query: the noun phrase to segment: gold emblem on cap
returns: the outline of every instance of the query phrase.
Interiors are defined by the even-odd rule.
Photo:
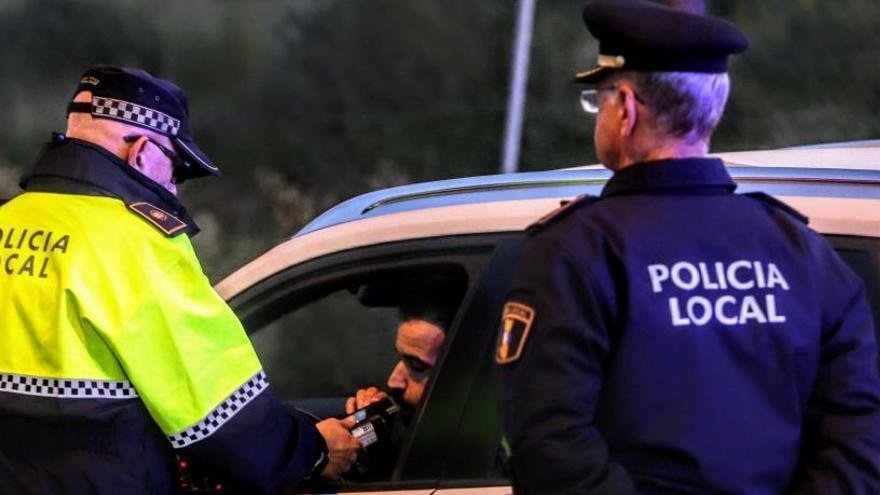
[[[89,84],[94,85],[96,86],[100,84],[100,81],[96,78],[92,76],[86,76],[81,79],[80,84]]]
[[[625,63],[625,58],[620,55],[605,55],[599,54],[597,60],[598,67],[597,67],[575,74],[575,80],[583,80],[588,78],[607,69],[620,69],[624,67]]]
[[[157,220],[162,221],[164,221],[168,219],[167,215],[160,211],[156,210],[151,210],[149,214],[151,214],[149,215]]]
[[[597,64],[601,67],[606,68],[619,69],[625,66],[625,58],[620,55],[607,55],[599,54],[597,60]]]

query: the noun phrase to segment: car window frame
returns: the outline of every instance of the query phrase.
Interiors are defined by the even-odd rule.
[[[491,358],[496,343],[501,312],[514,272],[513,268],[520,257],[525,236],[521,233],[501,239],[493,252],[491,261],[484,266],[483,272],[473,288],[468,303],[458,315],[459,320],[454,330],[457,334],[443,351],[456,357],[457,365],[440,368],[425,394],[443,394],[454,397],[440,401],[448,408],[455,408],[458,414],[454,425],[447,423],[439,427],[437,417],[447,413],[436,408],[424,409],[413,434],[418,435],[418,428],[434,426],[434,433],[449,437],[448,449],[442,457],[442,464],[438,466],[428,463],[432,452],[416,451],[424,443],[411,445],[407,454],[412,462],[397,468],[409,468],[405,476],[434,476],[438,479],[435,489],[508,485],[510,480],[502,476],[493,476],[501,433],[500,419],[494,397],[493,373],[494,362]],[[490,421],[485,422],[487,410]]]
[[[435,466],[434,470],[421,471],[407,467],[425,461],[411,456],[428,449],[437,452],[448,452],[450,443],[455,435],[432,435],[430,429],[422,424],[425,414],[431,411],[430,405],[448,401],[456,405],[446,411],[448,425],[440,425],[445,431],[454,430],[466,404],[468,389],[452,387],[453,397],[447,397],[447,385],[439,389],[435,385],[449,368],[447,361],[457,338],[460,320],[465,309],[471,307],[488,265],[492,262],[496,248],[504,241],[523,233],[506,233],[474,234],[417,239],[364,247],[330,254],[279,270],[272,276],[251,286],[227,302],[240,318],[249,335],[261,329],[274,319],[287,312],[281,309],[287,300],[297,300],[297,310],[315,300],[337,281],[389,269],[401,269],[440,262],[459,263],[467,272],[469,280],[466,292],[447,333],[447,340],[435,366],[435,370],[428,383],[408,440],[402,447],[394,474],[388,481],[343,484],[323,483],[313,484],[304,488],[323,492],[329,489],[342,493],[352,490],[388,490],[435,488],[442,478],[441,466],[446,462],[426,463]],[[403,476],[418,476],[418,479],[399,479]]]

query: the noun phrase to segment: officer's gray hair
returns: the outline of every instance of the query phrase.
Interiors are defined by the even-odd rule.
[[[722,115],[728,97],[730,84],[728,73],[656,72],[643,72],[629,71],[624,77],[630,79],[635,86],[639,96],[651,111],[658,131],[682,139],[690,144],[708,141]]]

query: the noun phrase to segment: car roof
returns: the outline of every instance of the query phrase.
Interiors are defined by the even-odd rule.
[[[714,155],[724,160],[728,166],[759,166],[844,169],[880,171],[880,140],[843,143],[836,143],[771,150],[731,152],[727,153],[719,153]]]
[[[223,297],[229,299],[251,285],[287,267],[328,254],[365,246],[430,237],[521,231],[540,217],[559,206],[560,201],[584,194],[598,195],[611,173],[601,167],[588,166],[567,169],[442,180],[397,187],[368,193],[348,200],[322,214],[287,241],[277,246],[220,282],[216,287]],[[741,192],[761,191],[776,196],[808,216],[812,227],[825,234],[880,236],[880,144],[872,142],[844,146],[714,154],[725,161]]]
[[[420,183],[375,191],[348,200],[329,210],[315,219],[298,232],[297,236],[345,222],[377,216],[440,206],[545,197],[568,197],[580,194],[597,194],[612,173],[599,164],[553,170],[468,177]],[[734,178],[740,183],[783,184],[794,181],[800,184],[846,182],[880,185],[880,140],[839,143],[772,150],[719,153],[711,155],[724,160]],[[839,193],[843,194],[846,188],[840,188]],[[834,194],[831,190],[822,194]]]

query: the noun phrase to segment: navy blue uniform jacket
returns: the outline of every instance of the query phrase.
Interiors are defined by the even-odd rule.
[[[524,494],[691,494],[880,494],[880,395],[874,327],[861,280],[797,214],[783,206],[733,193],[735,186],[720,160],[692,158],[637,164],[615,173],[598,199],[582,200],[557,214],[529,238],[505,311],[518,308],[533,318],[519,359],[500,366],[503,426],[511,446],[515,487]]]

